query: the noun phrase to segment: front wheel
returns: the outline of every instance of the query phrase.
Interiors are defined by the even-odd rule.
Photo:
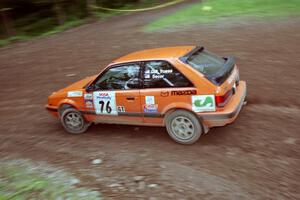
[[[73,134],[78,134],[83,133],[87,130],[91,123],[86,122],[86,121],[81,113],[77,110],[73,108],[68,108],[64,110],[61,115],[61,122],[66,131]]]
[[[200,137],[203,131],[201,124],[197,117],[193,114],[187,111],[183,110],[177,110],[167,115],[166,120],[166,125],[167,131],[171,138],[177,142],[177,143],[184,144],[192,144],[196,142]]]

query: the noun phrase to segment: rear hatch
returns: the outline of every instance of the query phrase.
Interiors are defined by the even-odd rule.
[[[234,93],[239,82],[239,76],[237,68],[235,64],[235,57],[227,57],[223,58],[216,55],[210,52],[205,51],[203,47],[198,47],[179,59],[184,62],[198,71],[204,75],[206,79],[207,79],[215,85],[224,88],[224,93],[220,96],[216,96],[216,103],[218,107],[223,107]]]

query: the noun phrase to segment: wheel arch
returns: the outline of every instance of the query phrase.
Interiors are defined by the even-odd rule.
[[[60,103],[59,101],[58,108],[58,112],[60,116],[64,110],[68,108],[73,108],[79,110],[79,108],[76,104],[76,102],[70,99],[66,99],[62,100]]]
[[[209,131],[209,127],[206,125],[205,124],[203,118],[193,111],[192,110],[185,107],[174,107],[169,109],[164,113],[163,123],[165,127],[166,125],[166,120],[168,116],[169,115],[174,112],[180,110],[182,110],[190,113],[194,115],[199,121],[202,128],[205,134],[206,133]]]

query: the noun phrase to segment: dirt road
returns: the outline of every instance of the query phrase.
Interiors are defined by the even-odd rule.
[[[11,45],[0,49],[0,68],[1,92],[0,103],[1,107],[0,120],[0,156],[12,159],[25,158],[64,168],[80,177],[81,184],[101,191],[107,199],[179,199],[300,199],[300,71],[300,18],[268,21],[228,21],[211,25],[199,25],[195,27],[178,31],[172,30],[153,33],[145,33],[141,31],[144,24],[183,5],[166,9],[112,18],[106,21],[93,23],[48,37]],[[213,129],[198,142],[191,146],[178,145],[171,140],[163,128],[106,125],[93,126],[86,135],[74,136],[66,134],[57,120],[48,115],[44,108],[49,94],[58,89],[89,75],[95,74],[113,59],[132,51],[155,47],[180,45],[200,44],[221,55],[236,55],[242,78],[248,82],[248,104],[243,110],[235,123],[226,127]],[[102,164],[95,166],[91,164],[91,159],[102,158]]]

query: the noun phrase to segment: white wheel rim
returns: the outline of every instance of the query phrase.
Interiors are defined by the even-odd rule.
[[[195,132],[194,124],[193,124],[191,120],[186,117],[181,116],[177,116],[179,117],[174,118],[171,123],[171,127],[172,131],[176,137],[182,140],[187,140],[193,137]]]
[[[80,114],[79,114],[75,112],[71,112],[67,114],[66,115],[64,118],[65,123],[67,127],[73,130],[79,130],[83,127],[84,123],[83,119]]]

